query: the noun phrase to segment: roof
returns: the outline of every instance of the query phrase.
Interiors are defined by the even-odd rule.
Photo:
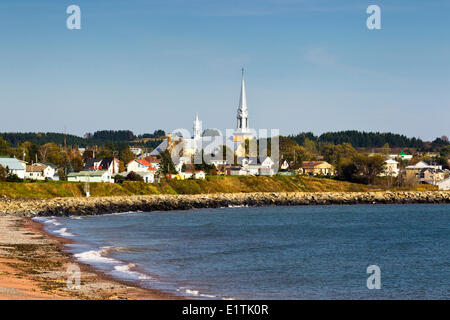
[[[385,160],[386,163],[398,164],[398,162],[397,161],[392,159]]]
[[[133,160],[145,166],[151,166],[151,165],[147,160],[143,159],[135,159]]]
[[[118,160],[115,158],[110,157],[108,158],[90,158],[85,161],[85,165],[84,169],[87,170],[94,170],[98,169],[100,170],[109,168],[113,160]],[[95,162],[96,163],[99,163],[98,168],[94,167]]]
[[[165,139],[164,141],[159,144],[150,154],[152,156],[157,155],[163,152],[167,149],[168,145],[168,139]]]
[[[144,158],[144,159],[150,163],[160,163],[161,161],[161,160],[154,156],[148,156]]]
[[[18,159],[14,158],[4,158],[0,157],[0,164],[2,167],[7,168],[11,170],[25,170],[24,166],[22,164]]]
[[[303,161],[302,164],[302,168],[313,168],[319,165],[323,164],[327,164],[330,165],[325,161]]]
[[[39,165],[33,164],[35,165],[27,165],[26,168],[26,172],[43,172],[46,168],[47,167],[43,165]]]
[[[97,171],[87,171],[73,172],[68,174],[68,177],[85,176],[91,176],[89,177],[97,176],[101,176],[107,172],[106,170],[101,170]]]
[[[57,169],[58,167],[57,165],[47,162],[44,162],[40,163],[40,164],[50,167],[54,169]]]

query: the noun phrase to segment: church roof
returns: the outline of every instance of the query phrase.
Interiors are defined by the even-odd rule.
[[[239,104],[239,108],[243,110],[246,109],[247,109],[246,94],[245,88],[244,73],[244,69],[242,69],[241,89],[240,96]]]

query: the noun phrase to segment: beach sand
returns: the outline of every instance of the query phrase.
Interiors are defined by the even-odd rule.
[[[87,265],[77,262],[67,253],[63,251],[65,244],[71,241],[49,234],[43,230],[43,225],[28,218],[5,216],[0,216],[0,300],[53,300],[84,299],[154,300],[179,299],[181,298],[158,290],[144,289],[127,282],[118,280],[98,271]],[[81,271],[81,284],[79,289],[69,289],[67,283],[70,274],[66,270],[71,264],[79,267]]]

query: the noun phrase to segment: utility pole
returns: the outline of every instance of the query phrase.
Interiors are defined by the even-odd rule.
[[[86,182],[85,185],[85,193],[87,198],[91,197],[90,196],[90,176],[88,171]]]

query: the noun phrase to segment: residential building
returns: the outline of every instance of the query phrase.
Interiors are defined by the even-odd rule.
[[[287,160],[283,160],[283,161],[280,166],[280,169],[283,170],[287,170],[289,168],[289,164]]]
[[[205,179],[206,175],[204,171],[200,170],[187,170],[183,172],[180,172],[180,175],[184,178],[182,179],[187,179],[191,178],[196,179]]]
[[[225,169],[226,175],[233,175],[231,176],[238,175],[246,175],[249,173],[243,167],[239,166],[230,166]]]
[[[49,179],[55,180],[59,180],[58,171],[58,166],[48,162],[39,162],[41,163],[37,163],[37,164],[46,166],[46,168],[44,171],[44,176]]]
[[[405,174],[407,179],[414,178],[421,180],[421,176],[420,178],[422,170],[426,169],[437,170],[442,170],[442,166],[430,164],[424,161],[421,161],[417,163],[418,164],[407,166],[405,169]]]
[[[38,180],[45,180],[46,176],[45,177],[45,172],[48,167],[41,164],[32,164],[30,165],[26,165],[25,178],[25,179]]]
[[[432,184],[436,184],[439,182],[444,180],[444,171],[439,169],[437,169],[425,168],[420,171],[419,176],[419,181],[423,183]]]
[[[86,171],[90,171],[107,170],[110,174],[114,174],[119,173],[119,165],[120,161],[116,158],[101,158],[103,159],[95,158],[90,158],[85,161],[85,166],[84,170]]]
[[[447,191],[450,190],[450,177],[448,178],[437,183],[437,184],[439,188],[439,190]]]
[[[385,161],[385,167],[384,172],[381,173],[380,176],[388,176],[397,177],[399,173],[398,163],[397,161],[392,159],[389,159]]]
[[[103,182],[114,183],[114,180],[110,172],[106,170],[98,170],[94,171],[83,171],[79,172],[71,173],[68,174],[68,181],[75,182]]]
[[[5,157],[0,157],[0,166],[4,167],[4,168],[9,170],[9,173],[17,175],[20,179],[24,179],[25,178],[26,166],[26,162],[22,161],[19,160],[15,158]]]
[[[310,175],[333,175],[335,174],[335,170],[333,166],[327,162],[325,161],[303,161],[301,166],[299,170],[297,171],[301,174]]]
[[[160,167],[161,160],[154,156],[145,156],[147,157],[143,158],[145,160],[154,168],[158,170]]]
[[[136,157],[137,156],[142,155],[143,153],[143,152],[142,148],[134,147],[130,147],[130,151],[134,153]]]
[[[135,159],[131,161],[130,161],[127,166],[127,172],[131,172],[132,171],[138,173],[136,172],[156,171],[157,169],[152,166],[147,160],[143,159]]]
[[[145,183],[154,183],[155,181],[156,171],[157,170],[152,168],[151,170],[134,172],[133,173],[142,177]],[[125,178],[130,172],[123,172],[116,175],[114,176],[121,176]]]

